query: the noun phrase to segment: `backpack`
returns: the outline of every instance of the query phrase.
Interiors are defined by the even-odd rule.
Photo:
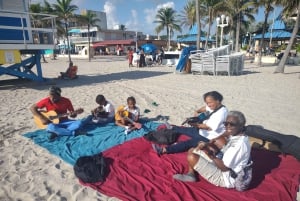
[[[169,145],[175,143],[177,140],[180,134],[170,129],[161,129],[156,131],[151,131],[144,136],[145,139],[152,142],[159,144]]]
[[[78,158],[73,168],[74,170],[75,175],[82,181],[86,183],[104,182],[108,172],[108,168],[102,153],[91,156],[83,156]]]
[[[252,178],[252,169],[253,161],[249,161],[247,165],[238,173],[236,173],[232,170],[230,170],[230,176],[235,179],[235,189],[238,191],[244,191],[248,189],[250,185]]]

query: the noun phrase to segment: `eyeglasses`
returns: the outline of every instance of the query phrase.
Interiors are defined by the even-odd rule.
[[[227,127],[225,126],[235,127],[239,124],[238,123],[228,122],[223,122],[224,126]]]

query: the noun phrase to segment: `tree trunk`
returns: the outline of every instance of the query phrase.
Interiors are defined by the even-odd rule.
[[[240,16],[241,12],[239,12],[238,15],[237,23],[236,32],[235,47],[235,52],[239,52],[240,48],[239,47],[239,40],[241,22],[241,18]]]
[[[208,49],[208,41],[210,34],[211,27],[212,15],[212,10],[209,6],[209,20],[208,24],[209,28],[208,26],[208,31],[206,36],[205,49]]]
[[[197,44],[196,45],[198,51],[200,49],[200,45],[201,29],[200,19],[199,12],[199,2],[198,0],[194,0],[196,1],[196,14],[197,30],[197,41],[196,39]]]
[[[298,5],[297,11],[297,15],[296,22],[293,29],[292,35],[290,39],[287,47],[282,58],[281,58],[280,62],[276,68],[274,72],[275,73],[284,73],[285,64],[288,57],[289,53],[291,49],[297,34],[299,26],[300,14],[300,2]]]
[[[268,16],[269,14],[269,8],[264,8],[266,9],[265,12],[265,19],[263,27],[262,35],[259,46],[259,49],[258,54],[259,52],[258,59],[258,66],[261,66],[262,64],[262,50],[264,43],[264,37],[266,29]]]
[[[66,19],[65,21],[65,25],[66,35],[67,41],[68,53],[69,63],[71,63],[70,48],[70,46],[68,34],[68,27]]]

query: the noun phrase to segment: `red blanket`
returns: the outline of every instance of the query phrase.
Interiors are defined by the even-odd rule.
[[[214,186],[199,176],[199,182],[181,182],[173,179],[172,175],[176,173],[187,173],[187,167],[186,153],[164,155],[160,157],[152,150],[151,143],[142,138],[138,138],[114,147],[104,152],[104,156],[108,158],[109,169],[110,173],[104,183],[84,184],[93,188],[106,195],[116,197],[122,200],[135,200],[140,201],[144,200],[155,201],[179,201],[183,200],[187,201],[204,200],[224,200],[228,201],[245,200],[284,200],[282,201],[296,200],[296,194],[299,186],[300,170],[300,162],[290,155],[285,156],[274,152],[252,149],[252,158],[254,162],[253,173],[253,180],[249,190],[242,192],[238,192],[233,189],[227,189]]]

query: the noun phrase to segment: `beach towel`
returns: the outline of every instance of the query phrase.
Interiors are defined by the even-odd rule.
[[[186,173],[188,170],[186,155],[188,153],[167,154],[160,156],[152,150],[151,143],[142,137],[131,140],[116,146],[103,152],[104,156],[109,159],[108,165],[110,171],[105,183],[83,184],[109,196],[114,196],[124,201],[141,200],[179,201],[186,200],[224,200],[229,201],[244,200],[248,201],[283,200],[285,201],[296,200],[296,195],[299,184],[300,168],[300,163],[293,156],[289,155],[284,156],[277,152],[271,152],[267,150],[252,149],[253,171],[253,179],[248,190],[243,192],[239,192],[234,189],[230,189],[214,186],[199,176],[197,182],[183,182],[172,179],[172,176],[177,173]],[[179,140],[184,137],[180,136]]]
[[[77,159],[82,156],[88,156],[96,154],[101,152],[116,145],[118,145],[135,138],[140,137],[152,130],[156,130],[156,128],[161,124],[156,122],[150,121],[144,121],[140,120],[143,126],[140,130],[135,130],[126,135],[124,132],[124,128],[117,126],[113,123],[104,124],[99,126],[96,124],[87,125],[84,129],[87,131],[87,135],[73,136],[61,136],[57,138],[53,141],[49,141],[48,137],[49,135],[46,130],[38,130],[24,134],[24,136],[29,138],[33,140],[35,144],[45,148],[51,153],[58,156],[63,160],[69,164],[74,165]]]

